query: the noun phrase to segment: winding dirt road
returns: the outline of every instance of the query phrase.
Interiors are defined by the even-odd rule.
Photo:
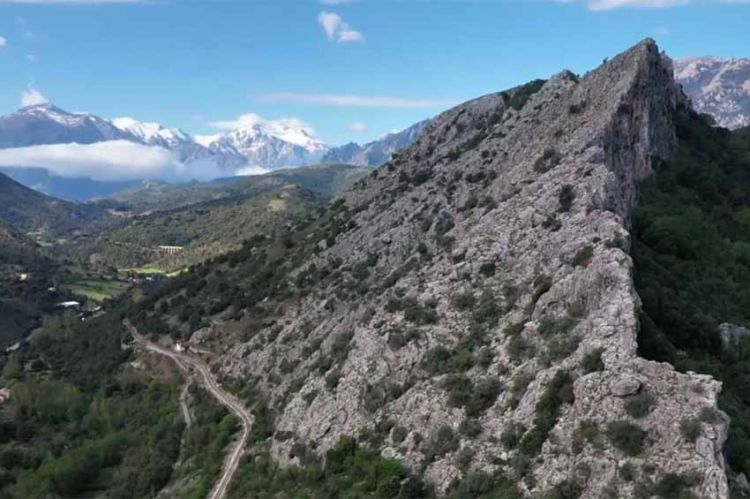
[[[202,380],[205,387],[215,398],[239,419],[241,426],[241,437],[225,461],[222,474],[209,495],[208,499],[221,499],[225,497],[233,476],[238,468],[245,448],[249,440],[250,430],[253,420],[251,413],[231,394],[222,389],[211,372],[207,364],[201,359],[184,353],[180,353],[158,345],[141,336],[132,324],[126,323],[128,329],[137,343],[147,350],[169,357],[184,371],[197,373]]]

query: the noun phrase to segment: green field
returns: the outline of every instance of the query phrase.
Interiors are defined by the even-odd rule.
[[[65,287],[75,294],[85,296],[90,300],[99,303],[105,300],[123,293],[131,284],[121,281],[87,279],[74,282]]]
[[[153,265],[145,265],[145,266],[134,268],[127,268],[119,269],[119,272],[124,273],[132,272],[138,274],[164,274],[165,270],[162,269]]]

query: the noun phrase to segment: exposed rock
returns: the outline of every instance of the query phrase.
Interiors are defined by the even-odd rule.
[[[636,394],[641,386],[640,382],[636,379],[629,377],[617,380],[613,383],[610,384],[610,387],[612,394],[618,397],[624,397],[630,395]]]
[[[675,64],[675,77],[683,86],[686,92],[691,97],[694,107],[700,112],[710,114],[719,125],[732,129],[738,128],[750,125],[750,59],[709,57],[698,57],[678,60]]]
[[[701,497],[728,498],[728,486],[721,449],[727,434],[725,418],[705,424],[699,446],[682,438],[680,420],[716,406],[720,384],[708,376],[678,373],[669,365],[638,358],[636,337],[640,302],[635,292],[628,231],[639,182],[652,174],[652,158],[669,158],[676,142],[673,117],[688,104],[673,78],[672,64],[649,39],[579,79],[565,71],[548,81],[475,99],[438,116],[411,147],[346,196],[348,230],[339,233],[334,243],[299,267],[325,268],[329,261],[341,261],[344,274],[377,256],[377,262],[357,277],[359,295],[343,285],[347,279],[318,281],[310,293],[296,295],[277,324],[283,329],[267,344],[263,333],[235,348],[224,361],[224,375],[253,378],[280,410],[276,429],[295,434],[293,439],[272,442],[273,456],[284,461],[294,441],[314,441],[321,454],[342,436],[374,431],[378,422],[390,417],[409,432],[398,447],[387,441],[381,447],[405,461],[442,491],[463,474],[456,463],[458,445],[426,458],[427,442],[441,426],[456,432],[467,417],[478,422],[480,432],[459,439],[475,451],[470,469],[491,471],[498,468],[511,475],[528,496],[537,497],[563,480],[576,480],[583,489],[582,498],[632,497],[634,484],[617,478],[619,465],[626,459],[638,467],[649,464],[658,478],[670,472],[700,477],[692,492]],[[602,435],[600,445],[576,445],[583,423],[594,425],[604,434],[611,423],[629,419],[623,396],[645,390],[654,402],[647,415],[636,422],[647,436],[644,453],[630,457]],[[446,372],[461,371],[476,386],[487,380],[498,381],[479,409],[461,406],[446,388]],[[471,365],[456,368],[432,349],[481,344],[470,352]],[[501,448],[497,442],[509,429],[519,429],[523,444]],[[551,428],[535,428],[538,412],[556,404]],[[584,373],[584,357],[597,351],[604,370]],[[284,358],[300,360],[292,373],[279,373],[278,360]],[[302,393],[319,390],[311,404],[302,400]],[[302,387],[284,399],[284,394],[297,379]],[[340,376],[335,384],[326,381],[333,371]],[[531,441],[535,430],[542,436],[538,446]],[[526,463],[526,470],[511,467],[513,461]]]

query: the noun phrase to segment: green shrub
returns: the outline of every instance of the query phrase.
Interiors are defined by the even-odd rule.
[[[571,480],[565,480],[555,485],[552,489],[551,489],[543,494],[542,499],[577,499],[583,494],[583,486],[576,482]]]
[[[592,245],[587,245],[580,249],[574,256],[571,262],[571,265],[576,266],[587,266],[594,254],[594,249]]]
[[[559,212],[568,212],[572,208],[573,202],[575,198],[575,193],[573,185],[565,184],[561,189],[558,196],[559,204]]]
[[[511,409],[515,409],[517,407],[525,393],[529,384],[534,380],[534,376],[532,373],[523,371],[517,374],[513,377],[510,389],[511,396],[509,405]]]
[[[558,151],[553,148],[549,148],[544,150],[543,154],[535,161],[534,166],[534,171],[541,174],[546,172],[550,170],[559,164],[562,159],[562,157]]]
[[[506,347],[506,350],[509,357],[513,362],[519,362],[524,359],[533,357],[535,350],[533,344],[529,343],[521,335],[511,336]]]
[[[457,310],[469,310],[473,308],[476,303],[476,300],[472,292],[467,291],[460,293],[454,294],[453,299],[453,303]]]
[[[504,428],[500,436],[500,442],[506,449],[511,450],[515,448],[521,441],[526,430],[526,429],[522,424],[513,422]]]
[[[701,422],[699,419],[690,417],[692,418],[685,418],[681,421],[680,426],[680,430],[683,437],[689,442],[694,443],[697,439],[700,434],[701,430]]]
[[[426,443],[423,451],[428,462],[430,462],[442,457],[446,454],[457,450],[459,446],[459,439],[452,428],[450,426],[444,425],[439,428]]]
[[[673,473],[668,473],[659,480],[655,485],[653,489],[653,494],[661,498],[668,499],[682,499],[693,496],[689,495],[689,489],[693,486],[694,482],[693,478]]]
[[[581,366],[585,374],[598,371],[603,371],[605,368],[602,356],[604,349],[598,348],[584,355]]]
[[[625,410],[632,418],[642,418],[650,413],[653,405],[653,399],[647,392],[643,391],[635,395],[628,397],[625,404]]]
[[[395,426],[391,432],[391,438],[394,443],[399,444],[405,440],[409,433],[408,429],[402,426]]]
[[[503,312],[498,304],[496,297],[490,288],[485,288],[480,296],[478,304],[474,312],[473,317],[474,321],[478,323],[493,326],[497,323]]]
[[[494,404],[501,389],[501,384],[496,378],[486,378],[481,380],[475,384],[466,376],[462,374],[451,374],[444,380],[443,385],[449,395],[449,403],[455,407],[464,407],[468,416],[473,417],[478,416]]]
[[[646,439],[646,432],[636,425],[626,420],[620,420],[609,423],[607,429],[606,434],[612,444],[621,451],[630,456],[638,456],[643,450]]]
[[[623,463],[618,469],[618,473],[621,479],[627,482],[633,482],[636,478],[636,470],[632,463],[628,462]]]
[[[547,352],[551,360],[557,361],[562,360],[568,357],[576,351],[580,343],[580,338],[576,336],[570,336],[566,337],[554,337],[549,343]]]
[[[566,336],[576,325],[578,321],[568,316],[558,318],[554,317],[543,317],[540,321],[537,330],[540,335],[546,338],[554,336]]]
[[[464,479],[459,482],[455,490],[448,495],[448,499],[518,499],[521,495],[516,485],[501,473],[498,472],[492,475],[485,472],[474,472],[466,475]]]
[[[547,387],[545,392],[537,403],[535,409],[534,427],[526,434],[521,442],[521,451],[525,456],[534,457],[539,453],[549,433],[557,422],[562,404],[573,403],[574,397],[572,385],[573,381],[568,372],[558,370]]]
[[[507,105],[514,110],[519,111],[523,108],[529,99],[542,88],[546,81],[541,79],[536,79],[513,90],[509,100],[508,100]]]
[[[490,277],[495,275],[496,270],[496,266],[495,262],[483,262],[479,268],[479,273],[485,277]]]
[[[466,417],[461,423],[459,427],[459,432],[464,435],[470,438],[474,438],[480,435],[482,431],[482,427],[480,422],[476,418]]]

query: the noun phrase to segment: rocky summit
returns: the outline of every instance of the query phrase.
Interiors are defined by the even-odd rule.
[[[316,252],[296,266],[290,279],[306,290],[279,304],[281,318],[237,345],[229,345],[218,367],[224,377],[251,379],[278,412],[271,440],[272,456],[282,462],[300,462],[295,451],[304,442],[321,455],[343,436],[371,435],[383,456],[401,458],[441,494],[469,470],[506,473],[528,497],[572,489],[586,498],[635,496],[635,482],[623,477],[637,467],[656,479],[686,480],[693,494],[704,499],[729,497],[723,450],[729,420],[716,406],[721,384],[706,375],[678,373],[671,365],[644,360],[637,355],[639,299],[634,288],[629,231],[639,186],[676,148],[675,117],[690,106],[673,76],[672,62],[648,39],[580,78],[570,72],[467,102],[438,116],[413,144],[349,192],[338,204],[338,231],[313,243]],[[681,438],[681,419],[708,413],[693,442]],[[645,417],[630,417],[640,404],[650,406]]]

